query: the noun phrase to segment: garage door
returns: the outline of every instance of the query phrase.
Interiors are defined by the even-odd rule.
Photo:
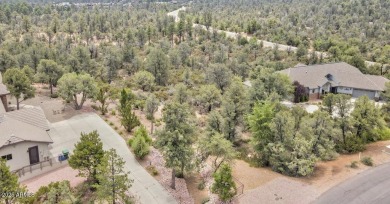
[[[358,98],[358,97],[366,95],[367,96],[371,99],[374,99],[375,95],[375,91],[364,90],[358,89],[354,89],[353,92],[352,96],[356,98]]]

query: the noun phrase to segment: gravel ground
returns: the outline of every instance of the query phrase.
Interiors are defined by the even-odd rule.
[[[70,181],[70,186],[74,187],[86,180],[82,177],[77,177],[78,172],[70,167],[69,166],[65,166],[47,173],[22,182],[22,184],[26,185],[27,188],[29,192],[34,193],[42,186],[46,186],[52,182],[62,181],[66,180]]]
[[[180,178],[176,178],[176,190],[175,190],[170,187],[171,181],[171,177],[172,173],[171,169],[167,169],[164,165],[164,161],[163,157],[160,152],[153,148],[151,148],[151,151],[148,157],[151,162],[151,164],[155,166],[159,173],[158,181],[162,184],[165,188],[179,203],[184,204],[193,204],[194,200],[189,193],[187,187],[185,180]]]
[[[278,178],[271,181],[264,185],[249,191],[245,193],[245,194],[238,198],[238,203],[246,204],[249,203],[258,203],[262,201],[261,203],[269,204],[278,203],[298,203],[302,204],[311,203],[320,194],[313,187],[307,184],[289,179],[285,178]]]

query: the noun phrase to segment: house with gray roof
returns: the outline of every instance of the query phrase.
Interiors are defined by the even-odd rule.
[[[36,164],[49,159],[51,157],[48,145],[54,142],[49,135],[49,125],[42,109],[38,107],[25,107],[17,111],[13,111],[0,114],[0,157],[6,160],[12,171],[18,170],[25,167]]]
[[[287,74],[292,81],[297,81],[301,84],[306,87],[309,94],[309,99],[312,100],[320,99],[322,94],[333,93],[339,93],[351,95],[353,97],[359,97],[365,95],[372,99],[379,100],[381,92],[385,91],[385,83],[389,81],[389,80],[382,76],[368,75],[363,73],[357,68],[344,62],[334,63],[314,65],[300,65],[280,71],[280,73]]]

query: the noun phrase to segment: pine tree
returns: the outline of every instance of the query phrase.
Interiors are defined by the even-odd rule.
[[[236,155],[235,148],[234,150],[233,145],[229,140],[225,139],[223,135],[218,133],[209,133],[213,135],[207,135],[200,139],[198,143],[198,147],[202,156],[202,161],[199,162],[205,162],[211,155],[212,157],[212,166],[215,173],[220,168],[222,164],[232,162]]]
[[[351,114],[352,119],[352,123],[355,129],[355,135],[365,142],[375,141],[380,139],[380,137],[375,130],[382,130],[386,125],[383,116],[380,109],[376,107],[375,102],[371,101],[367,96],[362,96],[356,100],[354,105],[354,109]]]
[[[16,99],[17,106],[17,110],[19,110],[20,99],[23,97],[23,99],[27,99],[33,97],[35,90],[33,86],[32,88],[32,83],[29,78],[23,71],[18,68],[10,68],[12,69],[7,69],[7,70],[4,74],[4,84],[8,86],[7,87],[10,92]]]
[[[145,103],[146,109],[146,115],[147,119],[151,121],[151,134],[153,134],[154,122],[155,119],[154,114],[158,109],[159,103],[158,99],[152,94],[146,101],[146,105]]]
[[[124,88],[121,92],[119,110],[121,117],[121,122],[122,126],[124,126],[127,131],[130,132],[136,127],[140,125],[140,122],[138,118],[135,114],[132,108],[134,104],[136,97],[131,91],[127,92]]]
[[[195,133],[194,127],[192,123],[189,110],[186,104],[180,104],[176,102],[171,103],[166,105],[164,109],[163,121],[165,122],[165,127],[159,134],[157,141],[158,145],[161,149],[165,159],[167,167],[172,168],[172,180],[171,187],[175,190],[175,184],[176,170],[179,170],[178,176],[183,178],[185,170],[191,170],[193,166],[193,162],[194,152],[192,146],[194,139],[193,137]]]
[[[121,107],[120,111],[121,115],[121,123],[124,128],[129,132],[130,132],[136,127],[140,125],[140,122],[138,118],[135,114],[132,109],[132,103],[129,101],[124,104],[124,107]]]
[[[103,85],[101,85],[98,90],[94,100],[99,101],[100,105],[99,109],[102,115],[105,115],[108,111],[108,107],[107,100],[109,97],[109,86],[105,84]]]
[[[141,125],[136,131],[135,130],[134,137],[129,140],[129,145],[133,150],[137,158],[143,159],[149,152],[149,146],[151,145],[152,141],[152,140],[149,136],[145,127],[145,126]]]
[[[24,188],[21,188],[18,181],[18,176],[12,173],[6,163],[6,160],[2,159],[0,159],[0,192],[5,195],[7,192],[12,193],[24,191]],[[11,204],[17,198],[10,196],[0,196],[0,201],[4,201],[7,204]]]
[[[211,189],[212,192],[218,194],[219,198],[224,202],[229,201],[237,194],[237,190],[236,185],[233,180],[232,172],[231,167],[227,164],[223,164],[220,169],[213,175],[214,179],[214,182]]]
[[[39,63],[37,69],[37,76],[41,82],[49,83],[50,89],[50,93],[53,94],[53,85],[56,84],[57,84],[57,82],[61,77],[63,73],[63,71],[62,67],[58,65],[55,61],[51,60],[42,59]]]
[[[128,176],[131,172],[126,172],[124,168],[125,163],[121,157],[116,153],[115,149],[111,149],[106,152],[102,161],[98,167],[98,172],[97,176],[99,183],[94,186],[97,190],[98,197],[103,200],[113,203],[128,201],[130,199],[128,195],[128,190],[132,185],[133,181]]]
[[[85,177],[94,184],[94,183],[98,182],[97,173],[97,167],[102,161],[104,155],[103,144],[100,139],[97,130],[89,133],[81,133],[80,141],[75,144],[75,148],[69,159],[69,164],[73,169],[77,169],[79,172],[79,176]]]

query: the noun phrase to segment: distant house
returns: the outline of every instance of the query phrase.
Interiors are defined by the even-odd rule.
[[[9,93],[5,85],[2,82],[0,73],[0,96],[2,104],[0,102],[0,157],[6,160],[12,171],[49,159],[49,153],[48,144],[53,142],[48,133],[49,127],[47,120],[42,109],[37,107],[24,108],[17,111],[8,112],[7,101],[7,96]]]
[[[359,97],[365,95],[371,99],[380,100],[380,94],[385,90],[385,83],[390,81],[382,76],[379,76],[363,74],[359,69],[346,63],[342,62],[340,63],[333,63],[307,66],[305,65],[301,65],[280,71],[282,73],[288,75],[291,81],[297,81],[301,84],[306,87],[309,94],[309,99],[312,100],[320,99],[322,94],[333,93],[349,94],[353,97]]]
[[[2,82],[2,76],[0,72],[0,101],[1,101],[3,105],[0,104],[0,114],[8,111],[7,95],[11,94],[10,93],[7,89],[7,88]]]

